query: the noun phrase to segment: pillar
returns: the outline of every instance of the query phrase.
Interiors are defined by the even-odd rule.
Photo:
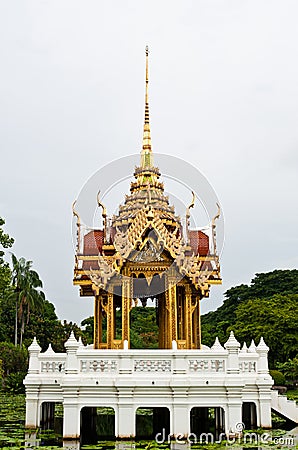
[[[34,429],[38,428],[40,424],[39,411],[39,403],[38,399],[39,395],[39,386],[26,386],[26,409],[25,428],[30,429]]]
[[[167,320],[166,329],[168,333],[166,340],[167,344],[166,347],[171,349],[173,340],[177,341],[177,316],[176,293],[176,278],[168,276],[167,279],[166,299],[167,316]]]
[[[63,423],[63,439],[76,440],[80,438],[80,411],[79,407],[76,402],[73,402],[71,398],[68,399],[64,399],[64,405],[63,403],[64,408]],[[75,398],[76,394],[74,391],[72,394]],[[70,397],[71,397],[71,393],[69,393]]]
[[[263,428],[271,428],[272,426],[271,411],[271,384],[268,384],[264,379],[264,383],[262,383],[258,382],[259,398],[259,402],[260,406],[259,411],[260,416],[258,422],[259,422],[259,426]]]
[[[197,297],[197,348],[201,349],[201,324],[200,307],[200,302],[201,298],[199,297]]]
[[[175,401],[173,405],[172,412],[172,417],[170,421],[170,432],[171,436],[177,437],[180,439],[181,435],[185,437],[189,436],[190,432],[190,416],[188,404],[184,403],[182,399],[177,401],[177,396],[178,394],[175,388]],[[179,395],[183,395],[185,399],[187,394],[184,389],[184,392]]]
[[[114,334],[114,303],[113,292],[108,292],[107,297],[107,305],[106,309],[107,319],[107,348],[112,350],[113,346]]]
[[[41,348],[37,342],[36,337],[34,337],[33,341],[28,348],[29,354],[29,363],[28,374],[25,379],[26,395],[26,412],[25,427],[29,429],[36,429],[39,425],[40,420],[39,407],[39,383],[38,378],[35,382],[34,377],[39,375],[40,369],[40,365],[39,356]]]
[[[66,361],[65,371],[65,375],[70,374],[77,374],[78,372],[78,366],[77,351],[80,345],[78,341],[76,339],[74,335],[73,331],[72,331],[69,338],[65,343],[64,345],[66,349],[67,356]]]
[[[268,375],[269,374],[268,361],[268,356],[269,348],[265,343],[263,337],[261,337],[259,344],[256,348],[256,352],[258,353],[259,357],[257,361],[257,370],[258,374],[264,375]]]
[[[240,343],[236,340],[233,332],[231,331],[228,341],[224,344],[224,347],[228,350],[227,367],[227,374],[239,374],[239,353]]]
[[[121,402],[118,406],[118,419],[115,425],[116,429],[115,430],[117,438],[124,438],[129,439],[134,438],[136,433],[135,428],[135,424],[136,420],[135,415],[135,409],[132,404],[132,400],[133,392],[131,388],[126,388],[120,387],[122,388],[118,388],[119,392],[119,401]]]
[[[242,427],[242,390],[244,383],[239,373],[239,353],[240,343],[236,339],[233,332],[231,331],[228,341],[223,345],[228,351],[225,385],[226,384],[228,408],[226,422],[226,435],[232,434],[241,435],[243,430]]]
[[[186,348],[188,349],[192,349],[192,301],[191,288],[188,284],[185,287],[185,330]]]
[[[94,301],[94,348],[96,349],[100,348],[100,344],[102,343],[102,309],[101,305],[102,301],[102,297],[98,295],[96,295]]]
[[[242,386],[231,386],[231,385],[226,388],[227,392],[227,402],[228,402],[226,419],[225,424],[226,422],[226,428],[225,433],[226,431],[227,436],[232,435],[242,435],[243,428],[242,425]]]
[[[127,340],[130,347],[130,318],[131,300],[132,294],[131,284],[132,280],[129,277],[125,276],[124,277],[122,281],[122,341]]]
[[[192,299],[192,335],[193,347],[191,348],[200,349],[201,347],[201,333],[200,312],[200,298],[201,297],[197,296],[196,297]]]
[[[39,353],[40,355],[41,349],[41,348],[37,342],[36,337],[34,337],[33,341],[29,347],[28,346],[29,358],[29,363],[28,374],[38,374],[40,370]]]

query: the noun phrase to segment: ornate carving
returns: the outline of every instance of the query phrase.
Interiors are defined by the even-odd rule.
[[[95,360],[81,360],[81,372],[92,372],[109,373],[113,373],[117,372],[118,368],[117,360],[103,359],[98,360],[94,359]]]
[[[107,262],[104,256],[100,255],[98,257],[98,261],[99,271],[95,271],[90,268],[90,278],[93,282],[95,284],[100,288],[106,288],[107,285],[110,280],[118,271],[119,270],[115,269],[115,264],[112,265]],[[113,258],[114,260],[115,262],[115,258]]]
[[[188,361],[189,365],[189,371],[192,372],[202,372],[206,371],[211,372],[224,372],[225,370],[224,361],[223,359],[219,360],[219,359],[215,360],[203,359],[196,359],[194,360],[190,360]]]
[[[55,373],[59,372],[63,373],[65,370],[65,362],[63,361],[47,361],[45,362],[41,362],[41,372],[52,373],[52,372]]]
[[[134,247],[128,238],[127,232],[124,232],[117,228],[117,231],[114,237],[114,245],[116,249],[121,256],[124,260],[127,259],[131,252],[133,251]]]
[[[171,360],[154,360],[152,359],[148,360],[144,360],[140,359],[142,360],[135,360],[134,363],[134,372],[171,372]]]

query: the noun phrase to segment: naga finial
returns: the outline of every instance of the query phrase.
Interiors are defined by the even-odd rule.
[[[194,207],[195,201],[195,194],[193,190],[192,192],[192,199],[189,205],[186,210],[186,232],[188,242],[189,240],[189,236],[190,214],[190,209]]]
[[[105,219],[107,215],[107,212],[106,208],[102,202],[101,203],[100,196],[100,189],[97,194],[97,202],[99,207],[102,208],[102,217]]]
[[[80,249],[81,235],[80,229],[81,225],[81,219],[79,213],[75,210],[75,206],[77,202],[77,200],[75,200],[72,204],[72,210],[73,214],[77,219],[77,253],[80,253]]]
[[[75,210],[75,206],[77,202],[77,200],[73,200],[75,201],[72,204],[72,211],[74,216],[77,217],[77,224],[79,225],[81,224],[81,220],[79,215],[77,211]]]
[[[107,237],[107,211],[105,206],[100,199],[100,189],[97,194],[97,202],[99,207],[102,208],[103,228],[104,226],[104,240],[106,243]]]
[[[215,230],[216,226],[215,221],[220,218],[221,210],[220,206],[217,202],[216,204],[218,209],[216,214],[212,219],[212,223],[211,221],[212,227],[212,235],[213,245],[214,255],[216,255],[216,232]]]

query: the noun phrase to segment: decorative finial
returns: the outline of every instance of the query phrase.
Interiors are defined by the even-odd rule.
[[[194,207],[195,201],[195,194],[193,190],[192,192],[192,199],[189,205],[186,210],[186,235],[188,245],[189,243],[189,235],[190,217],[190,209]]]
[[[220,217],[221,211],[220,205],[217,203],[216,202],[217,208],[217,212],[215,216],[213,217],[211,226],[212,230],[213,251],[215,257],[218,270],[219,270],[219,266],[218,259],[217,251],[216,232],[216,219],[217,221]]]
[[[104,239],[106,242],[107,234],[107,211],[105,206],[100,199],[100,191],[98,191],[97,196],[97,202],[99,207],[102,208],[103,228],[104,226]]]
[[[72,205],[72,209],[73,215],[74,216],[77,218],[77,249],[76,247],[77,253],[80,253],[81,239],[81,229],[80,231],[81,225],[81,219],[78,212],[76,211],[75,206],[77,202],[77,200],[75,200]]]
[[[149,62],[148,64],[149,49],[147,45],[145,49],[146,59],[146,67],[145,90],[145,114],[144,121],[143,138],[143,142],[141,156],[141,167],[145,168],[149,167],[153,167],[153,162],[151,144],[150,122],[149,121],[149,95],[148,91],[149,83]]]

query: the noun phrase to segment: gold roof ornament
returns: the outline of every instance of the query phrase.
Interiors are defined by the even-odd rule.
[[[176,216],[174,207],[169,204],[169,198],[164,195],[164,185],[159,179],[161,174],[158,168],[153,165],[153,155],[151,143],[150,121],[149,108],[149,66],[148,62],[149,50],[146,45],[146,63],[145,86],[145,112],[143,134],[141,155],[140,166],[135,168],[134,176],[136,181],[131,182],[130,191],[130,195],[126,195],[124,204],[119,206],[119,214],[112,219],[112,226],[116,227],[127,226],[133,223],[140,210],[148,206],[150,206],[159,212],[160,217],[175,228],[178,221],[180,224],[180,218]]]
[[[145,50],[146,54],[146,67],[145,90],[145,114],[144,119],[143,138],[143,142],[141,156],[141,166],[143,169],[146,168],[153,167],[153,158],[151,144],[150,122],[149,109],[149,65],[148,61],[149,55],[149,49],[147,45]]]

